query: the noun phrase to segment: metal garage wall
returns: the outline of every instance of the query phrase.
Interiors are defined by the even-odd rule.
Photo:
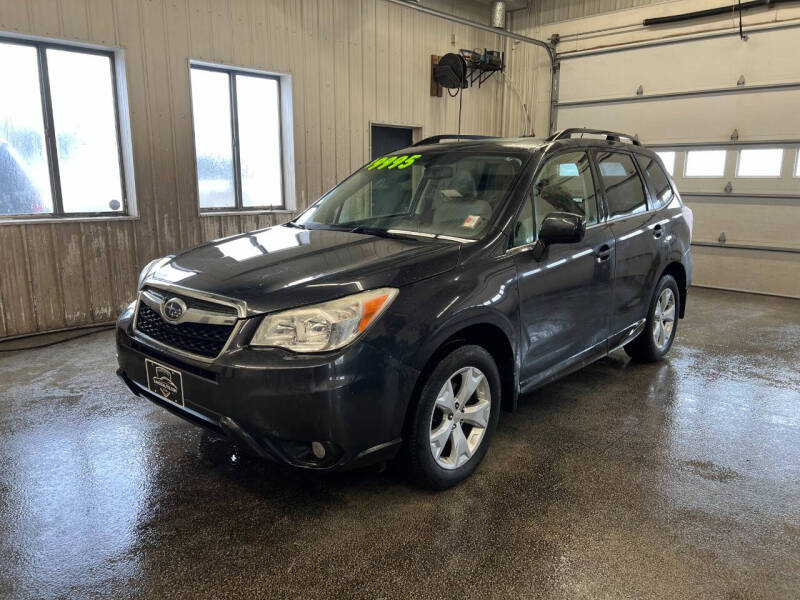
[[[133,296],[138,269],[150,259],[210,239],[266,226],[288,219],[291,214],[279,211],[245,215],[198,216],[189,92],[188,60],[194,59],[292,74],[293,81],[296,194],[298,208],[306,205],[369,159],[369,121],[420,126],[424,135],[457,130],[458,100],[429,97],[429,55],[451,51],[451,34],[459,47],[496,47],[497,36],[450,23],[377,0],[0,0],[0,30],[124,48],[127,76],[139,217],[135,219],[93,220],[21,225],[0,224],[0,338],[104,322],[112,320]],[[463,130],[472,133],[496,134],[501,123],[502,89],[495,80],[464,95]],[[485,22],[487,6],[459,0],[428,0],[430,6]]]
[[[800,297],[800,180],[793,175],[800,139],[800,63],[797,59],[797,41],[800,36],[800,11],[796,5],[750,11],[744,19],[747,42],[738,37],[738,21],[728,17],[646,28],[640,24],[644,18],[720,6],[719,0],[703,0],[695,2],[674,2],[603,16],[525,29],[519,32],[545,39],[555,32],[562,36],[556,128],[593,127],[636,133],[647,146],[678,151],[675,177],[686,202],[695,211],[695,284]],[[739,149],[760,143],[785,149],[782,178],[747,179],[734,177]],[[724,148],[728,150],[725,177],[700,179],[683,177],[683,160],[688,149],[706,147]],[[537,118],[541,123],[549,106],[538,103]],[[734,144],[730,139],[735,128],[739,137]],[[547,95],[540,84],[538,96]],[[532,75],[542,81],[542,72]],[[729,181],[733,191],[724,191]],[[718,242],[724,232],[725,243]]]

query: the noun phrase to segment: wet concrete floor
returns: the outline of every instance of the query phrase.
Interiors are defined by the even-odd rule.
[[[695,289],[672,354],[659,365],[636,365],[621,352],[523,399],[519,412],[503,414],[492,448],[474,477],[444,494],[420,491],[391,469],[381,474],[375,469],[325,477],[298,474],[245,457],[232,464],[230,444],[216,440],[144,400],[131,397],[117,380],[111,331],[41,349],[0,355],[0,598],[408,598],[412,597],[649,598],[800,598],[800,301]]]

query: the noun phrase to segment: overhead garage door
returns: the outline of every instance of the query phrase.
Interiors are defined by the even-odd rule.
[[[800,62],[797,58],[797,42],[800,31],[795,24],[750,31],[746,42],[731,32],[562,56],[557,114],[557,128],[584,127],[615,130],[637,135],[644,144],[673,154],[665,155],[684,199],[695,212],[695,284],[800,297],[800,166],[797,153],[800,146]],[[710,149],[724,151],[715,157],[719,170],[687,169],[687,162],[710,157],[696,152]],[[760,161],[765,171],[748,170],[749,161]],[[761,153],[745,152],[758,149],[773,150]]]

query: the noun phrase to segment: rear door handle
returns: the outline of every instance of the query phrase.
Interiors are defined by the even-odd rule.
[[[659,224],[656,224],[653,230],[653,237],[655,238],[659,238],[663,235],[663,231],[664,231],[662,226],[659,222]]]
[[[599,262],[603,262],[609,259],[611,254],[611,249],[609,245],[605,244],[597,249],[596,253],[597,261]]]

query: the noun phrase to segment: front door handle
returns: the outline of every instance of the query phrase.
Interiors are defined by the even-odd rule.
[[[611,253],[611,249],[609,245],[604,244],[597,249],[596,253],[597,261],[602,262],[607,261],[610,257]]]
[[[653,229],[653,237],[655,238],[659,238],[663,235],[663,231],[664,231],[662,226],[660,223],[655,225]]]

